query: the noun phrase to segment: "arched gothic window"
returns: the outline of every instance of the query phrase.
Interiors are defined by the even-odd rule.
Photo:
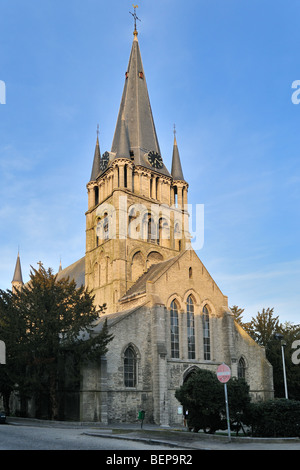
[[[175,300],[174,299],[171,303],[170,319],[171,329],[171,357],[174,358],[179,358],[179,330],[178,313],[178,309],[177,304]]]
[[[187,329],[188,351],[188,358],[191,359],[195,359],[195,335],[194,308],[194,304],[191,294],[187,299]]]
[[[124,354],[124,381],[125,387],[135,387],[136,385],[136,377],[137,361],[136,354],[132,346],[128,346]]]
[[[210,360],[211,358],[210,343],[210,323],[209,314],[208,310],[206,306],[204,306],[203,311],[202,321],[203,323],[203,337],[204,355],[204,359],[206,360]]]
[[[241,357],[238,362],[238,378],[244,378],[245,380],[245,375],[246,365],[245,361],[243,357]]]

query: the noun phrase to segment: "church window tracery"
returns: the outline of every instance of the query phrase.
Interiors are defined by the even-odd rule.
[[[204,354],[204,358],[205,360],[209,360],[211,359],[210,336],[210,323],[209,312],[206,305],[205,307],[204,305],[203,312],[202,320],[203,330],[203,338]]]
[[[178,308],[177,304],[175,300],[174,299],[171,303],[170,317],[171,331],[171,357],[174,358],[179,358],[179,329],[178,312]]]
[[[194,309],[194,303],[191,295],[190,294],[187,300],[187,330],[188,352],[188,358],[191,359],[195,359],[195,330]]]
[[[244,378],[245,380],[246,365],[245,361],[243,357],[241,357],[238,362],[238,378]]]
[[[135,387],[137,379],[136,380],[137,374],[136,375],[137,364],[137,359],[136,354],[132,346],[128,346],[124,354],[124,383],[125,387]]]

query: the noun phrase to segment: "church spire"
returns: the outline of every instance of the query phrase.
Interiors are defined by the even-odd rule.
[[[94,156],[93,164],[90,181],[96,181],[96,179],[100,172],[100,163],[101,157],[99,141],[99,124],[97,127],[97,138]]]
[[[161,155],[153,117],[143,65],[137,35],[137,31],[135,29],[132,47],[127,70],[125,76],[125,82],[111,150],[117,159],[121,142],[124,125],[122,121],[124,119],[127,135],[129,151],[135,165],[143,166],[149,169],[153,169],[147,158],[147,153],[152,152]],[[161,167],[155,170],[159,173],[169,176],[171,175],[163,164]],[[136,29],[136,23],[137,16],[135,19],[135,27]]]
[[[13,278],[12,283],[12,288],[17,290],[23,286],[23,282],[21,266],[19,251],[18,254],[15,269]]]
[[[174,127],[174,141],[173,148],[172,165],[171,174],[174,180],[178,180],[185,181],[184,178],[182,170],[181,164],[178,147],[176,137],[176,133],[175,124]]]

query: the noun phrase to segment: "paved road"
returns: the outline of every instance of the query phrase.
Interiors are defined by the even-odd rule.
[[[133,450],[154,450],[153,446],[138,442],[124,441],[116,439],[83,434],[87,429],[67,427],[69,428],[53,427],[24,426],[7,424],[5,425],[0,425],[0,450],[124,450],[128,451]],[[173,448],[165,446],[159,446],[159,450],[174,450]]]

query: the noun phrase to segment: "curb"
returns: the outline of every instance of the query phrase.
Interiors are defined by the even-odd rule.
[[[194,450],[211,450],[209,449],[199,449],[197,448],[184,445],[170,441],[157,440],[152,438],[142,438],[132,436],[130,437],[123,436],[115,434],[98,433],[84,432],[82,434],[94,437],[101,437],[105,438],[109,437],[115,439],[131,441],[137,442],[141,442],[147,444],[154,445],[165,446],[183,449]]]

